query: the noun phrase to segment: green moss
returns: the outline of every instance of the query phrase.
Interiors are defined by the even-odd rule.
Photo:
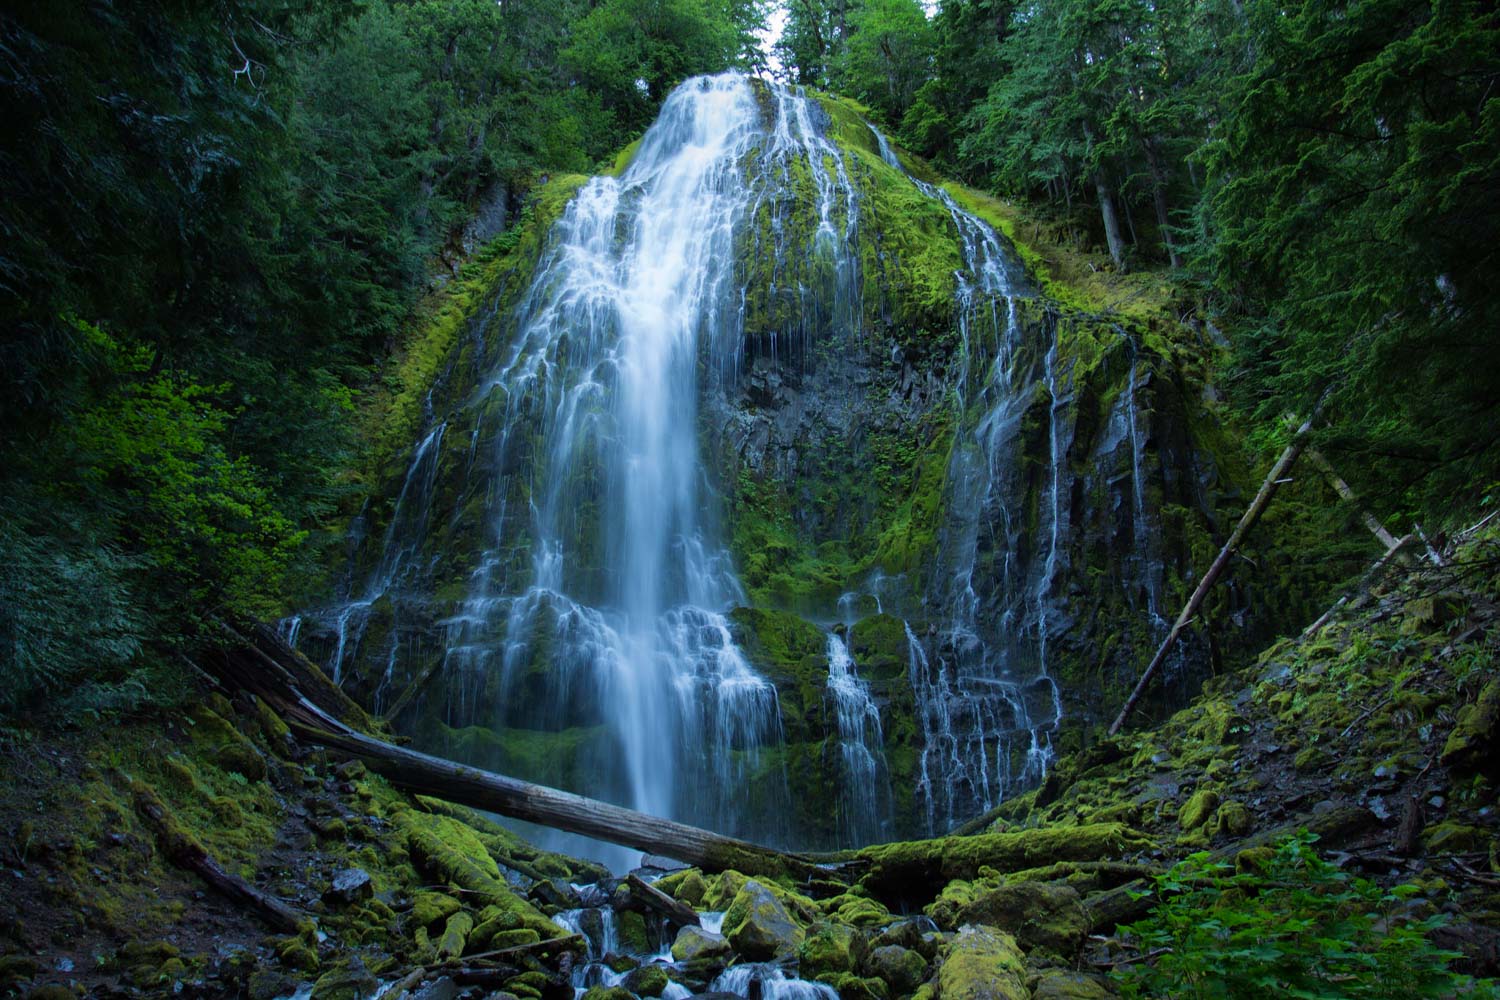
[[[812,978],[824,972],[853,972],[862,965],[868,952],[867,944],[863,935],[851,927],[836,923],[824,922],[814,925],[796,951],[802,978]]]
[[[1207,823],[1219,805],[1219,794],[1215,789],[1203,788],[1194,793],[1182,807],[1178,816],[1179,824],[1184,831],[1193,831]]]
[[[1026,969],[1023,957],[1013,937],[1001,931],[990,928],[969,926],[962,929],[950,944],[938,975],[937,992],[944,1000],[1030,1000],[1031,993],[1026,984]]]

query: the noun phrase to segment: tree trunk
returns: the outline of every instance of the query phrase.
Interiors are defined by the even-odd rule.
[[[1167,195],[1168,178],[1153,140],[1143,137],[1142,144],[1152,182],[1153,202],[1161,237],[1171,265],[1175,269],[1182,269],[1182,260],[1172,236],[1169,207]]]
[[[1124,242],[1110,187],[1106,179],[1102,167],[1094,171],[1094,183],[1100,212],[1105,232],[1109,253],[1117,269],[1122,273],[1126,270],[1124,259]]]

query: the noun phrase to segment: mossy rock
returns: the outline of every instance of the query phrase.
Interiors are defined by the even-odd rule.
[[[1178,817],[1179,824],[1184,831],[1193,831],[1205,825],[1218,807],[1220,800],[1217,791],[1204,788],[1194,793],[1180,809]]]
[[[805,938],[806,932],[772,891],[757,880],[748,880],[726,910],[724,920],[725,936],[738,954],[752,960],[767,960],[789,957],[795,953]]]
[[[413,894],[409,917],[412,926],[428,926],[446,918],[462,908],[461,902],[449,895],[434,891],[423,891]]]
[[[363,1000],[374,995],[379,985],[377,978],[366,967],[358,956],[337,965],[321,976],[314,984],[311,995],[312,1000]]]
[[[809,929],[806,937],[796,950],[802,977],[807,978],[823,973],[854,972],[863,963],[868,951],[866,939],[857,929],[841,924],[822,921]]]
[[[1436,854],[1471,853],[1485,852],[1489,850],[1491,839],[1490,833],[1483,828],[1467,825],[1451,819],[1428,828],[1424,833],[1422,838],[1428,852]]]
[[[1097,980],[1085,974],[1069,970],[1053,969],[1043,972],[1033,987],[1032,1000],[1106,1000],[1115,995]]]
[[[889,984],[899,997],[908,995],[928,977],[930,967],[926,959],[918,951],[892,944],[876,948],[871,951],[866,962],[866,971],[871,975]]]
[[[891,996],[889,984],[877,977],[861,977],[852,973],[826,972],[815,977],[815,981],[833,987],[837,992],[841,1000],[890,1000]]]
[[[708,891],[708,885],[698,869],[687,869],[664,877],[656,883],[656,887],[679,901],[696,908],[702,903]]]
[[[650,937],[644,915],[635,911],[625,911],[617,914],[617,925],[620,944],[628,952],[634,954],[644,954],[652,951]]]
[[[1227,800],[1219,806],[1212,825],[1216,834],[1234,837],[1242,837],[1248,835],[1254,828],[1253,816],[1245,804],[1236,800]]]
[[[1069,958],[1076,953],[1089,929],[1089,921],[1076,890],[1067,886],[1043,882],[1018,882],[1001,886],[978,896],[958,913],[958,924],[986,924],[1011,933],[1027,950],[1039,946]]]
[[[701,962],[707,960],[720,960],[727,961],[733,953],[733,948],[728,940],[723,935],[694,926],[685,926],[680,929],[671,949],[673,960],[677,962]]]
[[[588,989],[583,995],[582,1000],[635,1000],[635,997],[630,990],[622,986],[607,986],[599,985]]]
[[[647,965],[628,973],[622,985],[638,997],[660,997],[671,981],[665,969],[658,965]]]
[[[1500,680],[1493,680],[1484,687],[1476,701],[1461,708],[1441,755],[1441,763],[1456,774],[1466,775],[1478,772],[1492,776],[1500,775]]]
[[[1014,938],[1005,932],[989,927],[969,925],[962,928],[950,943],[937,977],[937,994],[944,1000],[1030,1000],[1031,992],[1026,985],[1026,968],[1024,958]]]

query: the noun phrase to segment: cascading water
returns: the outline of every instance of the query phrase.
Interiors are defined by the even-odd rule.
[[[1027,293],[1024,274],[991,227],[959,206],[950,193],[909,174],[883,135],[872,127],[883,159],[923,193],[946,206],[959,236],[964,268],[957,276],[957,322],[961,339],[961,369],[957,382],[959,431],[948,466],[948,515],[926,600],[935,631],[926,645],[907,626],[910,678],[925,739],[919,763],[919,789],[929,832],[941,832],[963,817],[991,807],[1013,789],[1039,781],[1052,758],[1049,735],[1063,716],[1059,693],[1047,670],[1049,604],[1059,556],[1062,444],[1058,420],[1061,392],[1055,369],[1056,340],[1049,347],[1042,373],[1050,398],[1046,556],[1029,581],[1022,579],[1015,555],[1022,547],[1014,447],[1034,384],[1021,350],[1016,299]],[[980,562],[997,556],[999,565],[981,573]]]
[[[882,833],[888,832],[890,817],[890,790],[879,711],[871,696],[868,685],[862,680],[843,640],[836,633],[829,633],[827,650],[829,672],[826,691],[833,704],[839,734],[841,807],[839,811],[839,832],[841,841],[848,844],[861,844],[880,839]]]

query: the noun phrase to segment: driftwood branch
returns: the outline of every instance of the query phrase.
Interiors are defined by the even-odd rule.
[[[1235,551],[1269,504],[1279,486],[1305,446],[1313,418],[1308,418],[1296,432],[1293,439],[1273,466],[1247,510],[1190,597],[1169,633],[1145,670],[1108,731],[1111,737],[1118,732],[1145,692],[1154,676],[1181,634],[1197,614],[1209,591],[1227,566]]]

